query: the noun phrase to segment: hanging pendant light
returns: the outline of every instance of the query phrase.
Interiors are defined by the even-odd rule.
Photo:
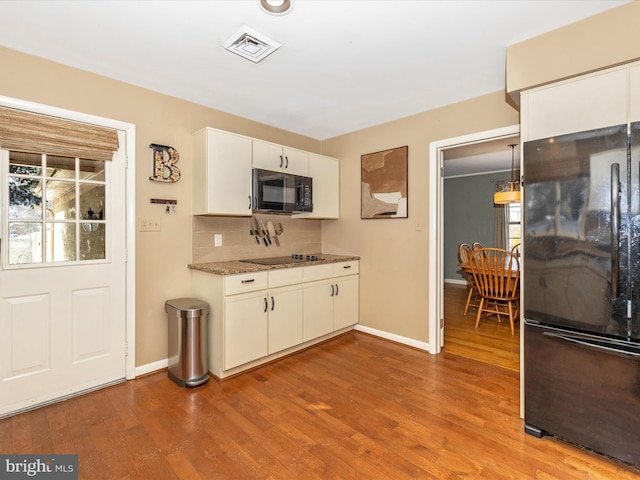
[[[511,180],[508,184],[508,189],[504,189],[494,194],[494,204],[502,204],[517,203],[521,201],[520,186],[519,181],[515,177],[515,148],[519,144],[509,144],[510,149],[511,147],[512,153]]]

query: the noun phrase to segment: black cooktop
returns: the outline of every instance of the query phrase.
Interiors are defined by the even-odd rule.
[[[262,265],[279,265],[283,264],[303,262],[316,261],[323,260],[318,254],[308,255],[298,254],[294,254],[290,256],[272,257],[265,258],[251,259],[240,260],[241,262],[257,264]]]

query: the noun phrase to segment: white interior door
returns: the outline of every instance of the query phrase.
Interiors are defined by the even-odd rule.
[[[0,416],[124,379],[126,355],[126,257],[126,192],[125,133],[118,131],[120,148],[109,163],[1,150],[2,182],[0,186],[2,213],[2,266],[0,277]]]

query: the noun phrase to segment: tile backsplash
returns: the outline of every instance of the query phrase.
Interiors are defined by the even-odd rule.
[[[257,244],[255,236],[250,234],[251,228],[251,217],[220,217],[192,216],[193,239],[192,258],[193,263],[202,263],[219,262],[243,259],[287,256],[294,253],[311,254],[321,252],[321,220],[294,219],[284,215],[259,215],[255,216],[262,220],[265,226],[270,219],[274,224],[282,223],[282,234],[277,236],[281,246],[277,246],[273,237],[271,246],[265,246],[261,238]],[[222,234],[222,247],[214,247],[214,239],[216,234]]]

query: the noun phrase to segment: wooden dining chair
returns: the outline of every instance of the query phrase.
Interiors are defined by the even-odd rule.
[[[475,283],[480,299],[475,326],[477,328],[483,313],[497,315],[499,322],[502,316],[508,316],[512,335],[514,335],[514,321],[519,313],[519,287],[520,269],[518,257],[507,250],[495,248],[483,248],[473,252],[470,259],[470,264]]]
[[[472,250],[475,251],[479,249],[484,248],[483,244],[482,244],[479,242],[473,242],[472,246]]]
[[[465,274],[467,281],[468,294],[467,297],[464,312],[465,316],[470,306],[476,308],[479,306],[479,297],[475,282],[473,275],[469,270],[465,270]],[[461,265],[469,266],[472,252],[472,247],[466,243],[461,243],[458,248],[458,253],[460,264]]]

